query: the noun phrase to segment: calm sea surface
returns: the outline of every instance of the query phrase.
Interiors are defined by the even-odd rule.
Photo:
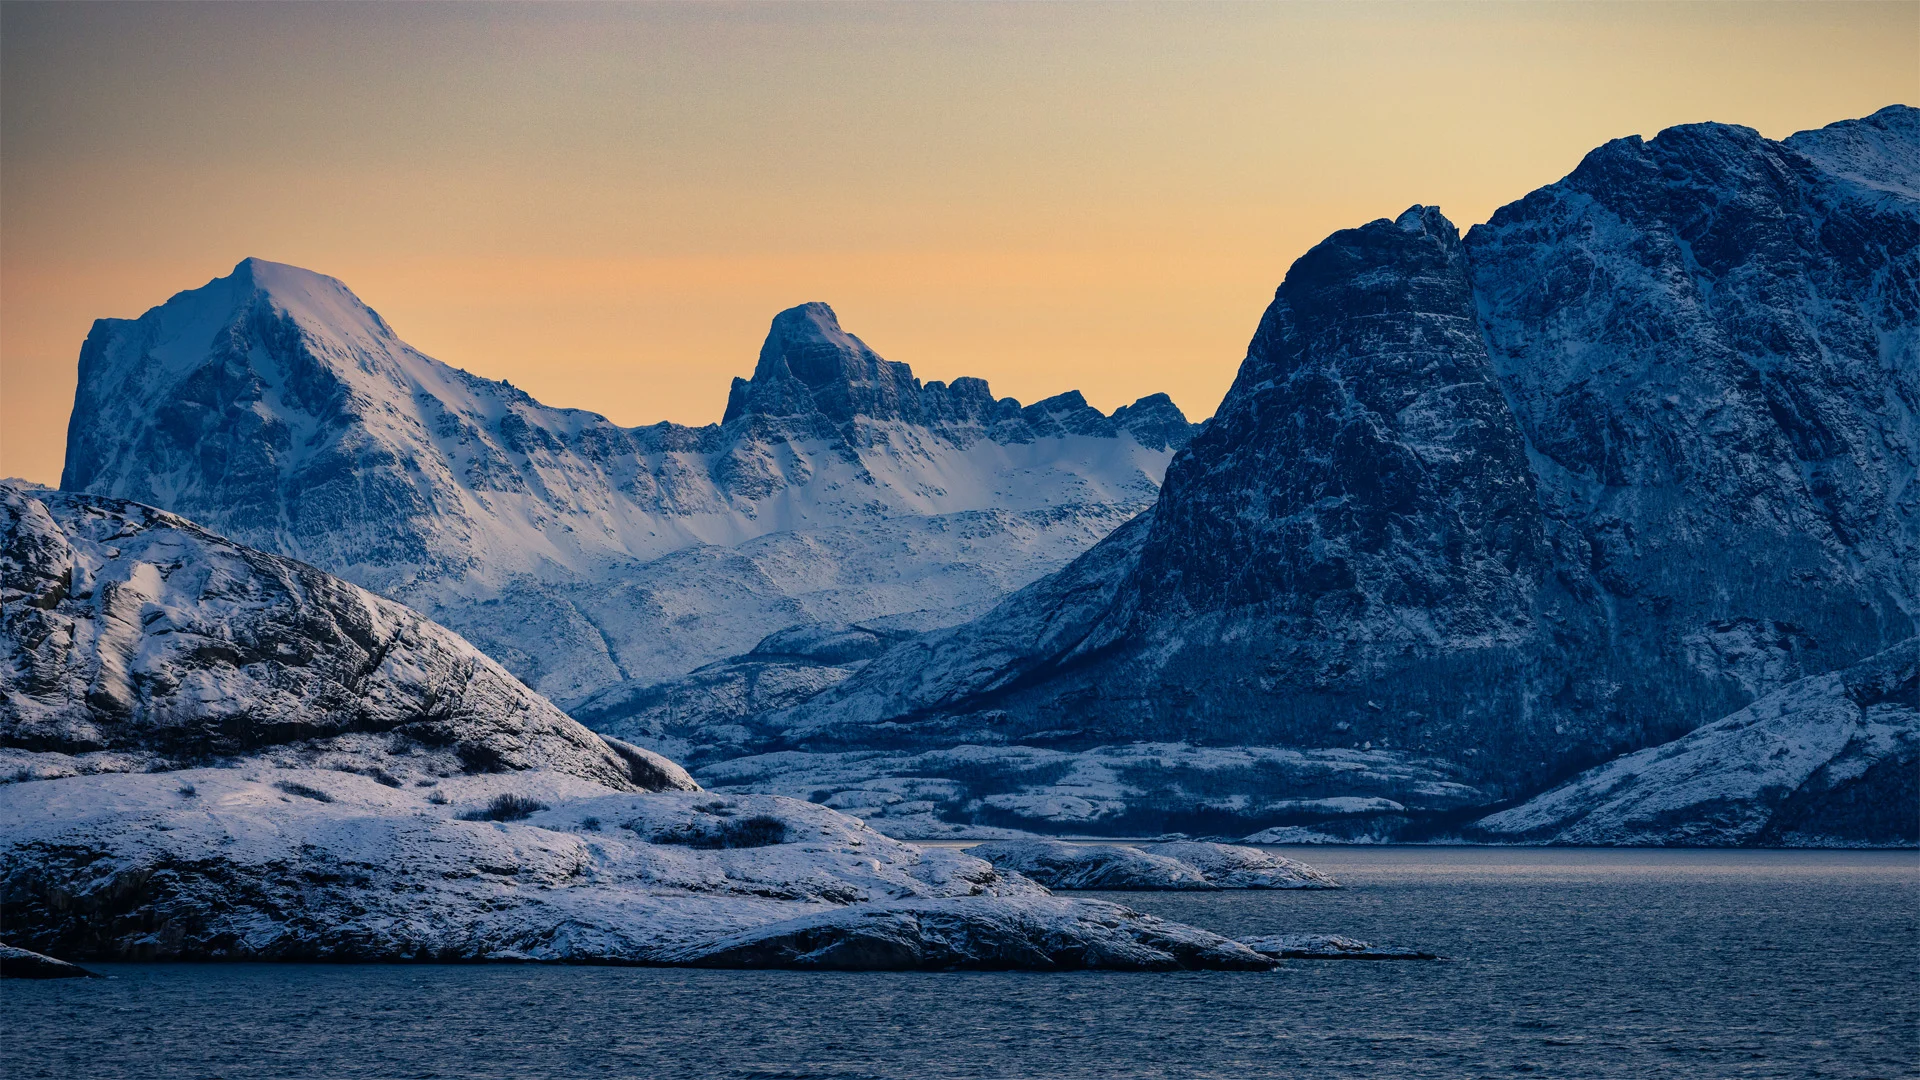
[[[1912,852],[1702,852],[1439,848],[1317,848],[1288,852],[1338,874],[1351,887],[1334,893],[1097,894],[1233,935],[1318,930],[1446,953],[1452,962],[1291,962],[1272,974],[859,974],[498,966],[100,965],[114,979],[0,983],[0,1077],[770,1077],[1690,1077],[1920,1077],[1920,856]]]

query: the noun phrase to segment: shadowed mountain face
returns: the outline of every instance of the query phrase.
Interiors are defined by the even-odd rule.
[[[1388,750],[1438,758],[1494,799],[1529,793],[1575,768],[1685,733],[1795,679],[1847,665],[1913,634],[1920,557],[1920,424],[1920,112],[1900,107],[1774,143],[1744,128],[1698,124],[1598,148],[1566,179],[1503,209],[1465,240],[1431,207],[1336,234],[1294,263],[1261,322],[1235,384],[1207,429],[1174,459],[1154,508],[1058,574],[1030,586],[978,621],[900,645],[813,701],[763,718],[767,748],[917,750],[969,742],[1088,747],[1133,741]]]
[[[1520,432],[1510,417],[1482,342],[1458,234],[1436,209],[1416,207],[1396,220],[1338,233],[1297,262],[1262,320],[1236,381],[1215,421],[1171,472],[1127,590],[1138,599],[1136,625],[1241,607],[1261,607],[1289,636],[1441,641],[1506,639],[1529,628],[1528,603],[1546,562],[1539,510]]]
[[[1151,501],[1166,461],[1192,429],[1163,394],[1105,416],[1073,392],[1025,408],[976,379],[923,383],[843,330],[826,304],[801,305],[776,317],[752,380],[737,380],[722,425],[623,428],[591,412],[547,407],[508,385],[461,372],[413,350],[336,279],[250,258],[229,276],[177,296],[137,320],[99,320],[84,346],[62,487],[148,502],[188,515],[251,545],[298,557],[411,604],[463,633],[543,692],[564,700],[631,679],[652,681],[746,649],[770,631],[797,624],[899,618],[914,629],[960,621],[1074,556]]]

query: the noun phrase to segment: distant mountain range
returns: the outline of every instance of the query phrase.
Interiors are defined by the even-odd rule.
[[[136,320],[100,319],[83,347],[62,486],[167,507],[250,545],[294,556],[410,604],[467,636],[537,689],[562,703],[627,680],[654,681],[748,649],[769,633],[798,623],[866,621],[902,634],[959,621],[1072,558],[1151,501],[1169,456],[1191,437],[1192,427],[1164,394],[1103,415],[1074,391],[1025,407],[972,378],[924,384],[843,330],[826,304],[803,304],[776,317],[751,380],[735,379],[720,425],[623,428],[592,412],[546,407],[514,387],[457,370],[412,349],[337,279],[251,258],[225,277],[175,297]]]
[[[63,487],[152,503],[385,593],[445,622],[594,728],[685,761],[709,788],[803,795],[902,834],[1014,829],[1122,834],[1176,829],[1294,839],[1411,839],[1439,835],[1593,842],[1920,843],[1920,721],[1912,655],[1920,566],[1920,110],[1898,107],[1775,142],[1743,128],[1707,123],[1614,142],[1464,236],[1431,206],[1336,233],[1295,262],[1260,322],[1232,390],[1199,433],[1161,396],[1104,416],[1071,394],[1022,408],[973,380],[922,384],[842,330],[824,304],[778,315],[751,380],[736,380],[720,426],[624,429],[422,357],[334,280],[256,260],[133,321],[101,320],[84,346]],[[1629,793],[1685,772],[1699,795],[1663,801]],[[1706,828],[1724,791],[1738,791],[1739,825]],[[1791,769],[1745,758],[1813,746]],[[1711,777],[1767,774],[1761,791]]]

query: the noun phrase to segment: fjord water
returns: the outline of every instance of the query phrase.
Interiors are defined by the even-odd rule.
[[[1290,849],[1348,883],[1345,891],[1099,895],[1233,935],[1322,930],[1445,953],[1448,962],[1290,962],[1271,974],[860,974],[524,966],[99,965],[113,979],[0,984],[7,1038],[0,1039],[0,1076],[25,1077],[1200,1077],[1901,1077],[1920,1072],[1920,852],[1387,848]]]

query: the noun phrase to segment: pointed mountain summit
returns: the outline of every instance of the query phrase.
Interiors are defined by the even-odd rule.
[[[938,430],[964,443],[981,436],[1001,443],[1027,443],[1039,438],[1072,434],[1111,438],[1125,435],[1153,450],[1173,450],[1186,443],[1195,428],[1165,393],[1149,395],[1108,415],[1091,406],[1077,389],[1024,407],[1014,398],[995,399],[986,380],[970,377],[922,383],[908,365],[883,359],[857,337],[843,330],[831,306],[817,301],[782,311],[774,319],[751,380],[734,379],[722,426],[753,418],[825,421],[844,438],[857,442],[873,437],[858,430],[861,422],[897,422]]]
[[[907,365],[884,360],[857,337],[844,331],[830,305],[815,301],[783,311],[774,318],[751,381],[735,379],[723,424],[750,413],[771,416],[821,414],[837,423],[848,423],[858,416],[879,420],[922,419],[917,405],[919,383]]]
[[[826,304],[808,304],[777,315],[751,381],[737,381],[722,425],[622,427],[592,412],[548,407],[508,384],[455,369],[413,349],[336,278],[249,258],[228,275],[176,296],[136,320],[99,319],[83,347],[62,487],[143,502],[187,515],[252,546],[292,556],[413,605],[464,634],[540,690],[564,701],[628,679],[665,677],[750,648],[768,632],[801,623],[903,617],[918,628],[961,619],[1069,559],[1151,500],[1166,462],[1193,429],[1162,396],[1105,416],[1071,393],[1025,409],[973,378],[921,384],[906,365],[884,360],[843,328]],[[875,550],[916,552],[903,559],[878,559]]]

